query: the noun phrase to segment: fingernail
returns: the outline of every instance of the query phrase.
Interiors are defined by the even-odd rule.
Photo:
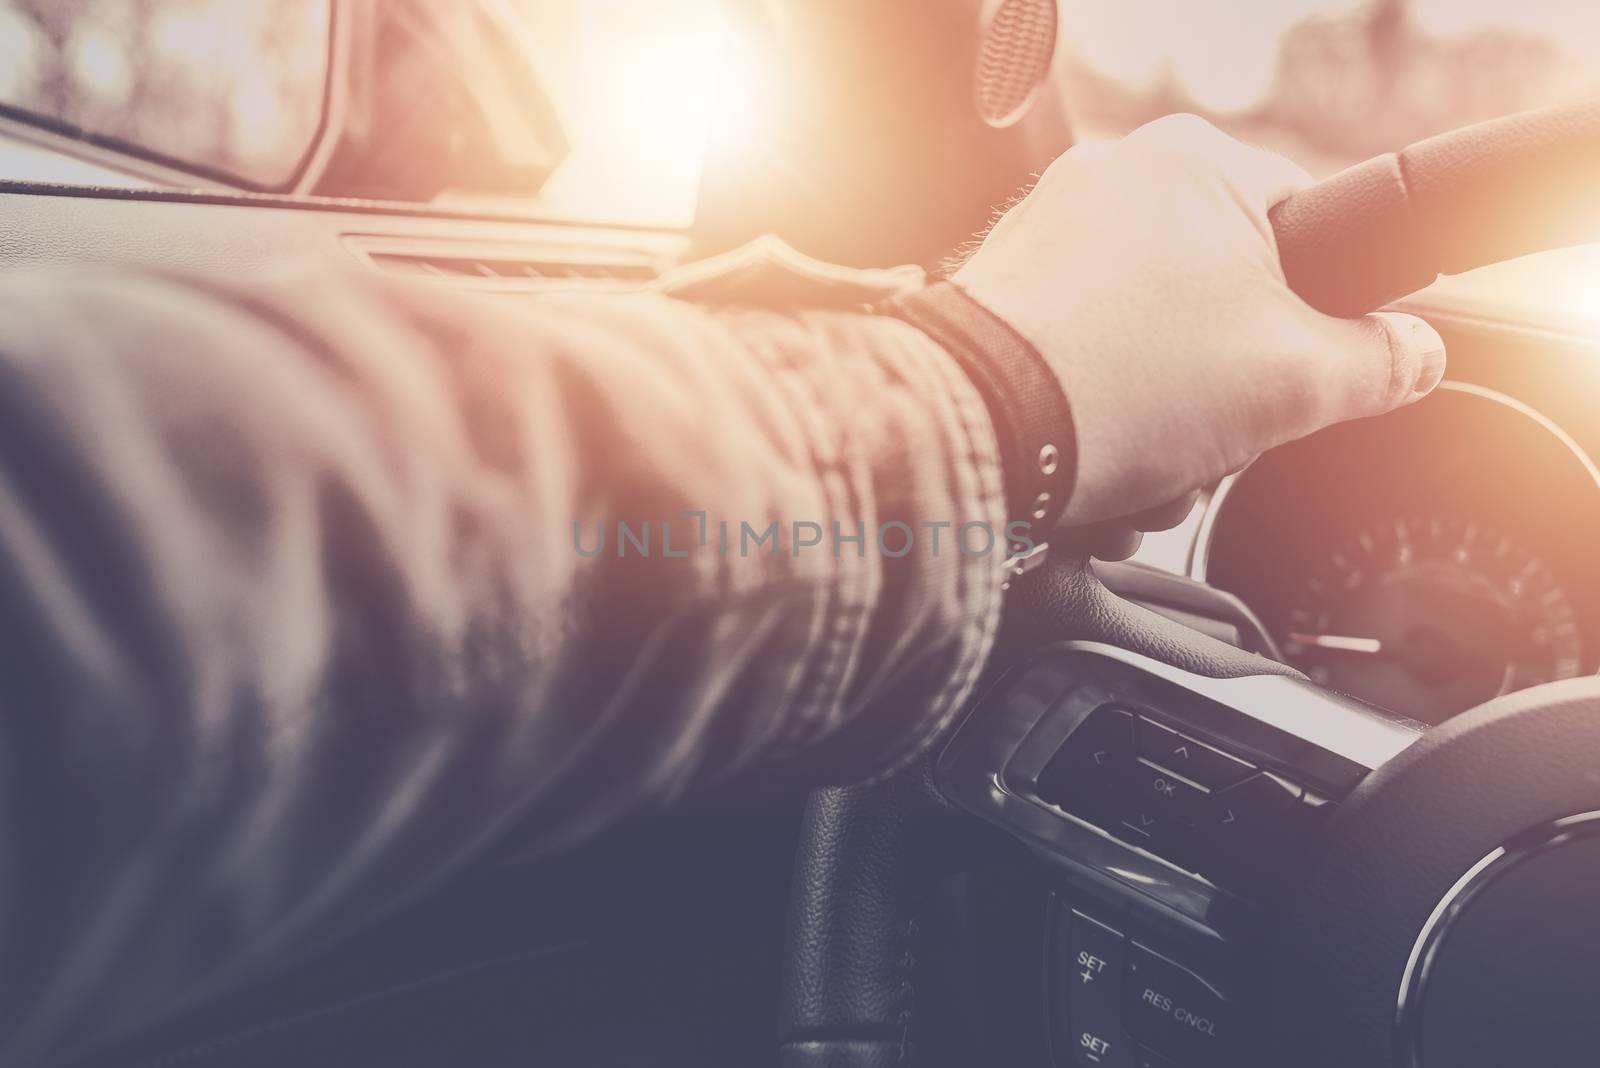
[[[1443,339],[1431,325],[1419,318],[1413,318],[1411,323],[1412,341],[1418,352],[1418,373],[1413,389],[1413,394],[1418,397],[1431,393],[1441,380],[1446,368],[1446,351]]]

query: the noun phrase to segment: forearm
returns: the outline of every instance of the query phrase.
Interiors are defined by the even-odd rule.
[[[709,312],[659,297],[498,305],[345,277],[216,288],[190,279],[107,276],[9,286],[0,297],[0,456],[0,590],[9,631],[3,744],[9,766],[0,1005],[12,1051],[123,1028],[424,888],[515,823],[547,849],[733,772],[792,767],[866,775],[906,759],[956,708],[985,656],[997,613],[1002,544],[983,554],[960,551],[957,527],[1004,528],[994,441],[981,401],[946,354],[906,324],[842,313]],[[891,520],[909,525],[917,547],[897,558],[876,543]],[[817,524],[822,544],[795,549],[796,524]],[[780,545],[750,544],[776,523]]]

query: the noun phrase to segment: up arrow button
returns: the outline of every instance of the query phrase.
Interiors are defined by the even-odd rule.
[[[1213,790],[1224,789],[1244,780],[1256,770],[1253,766],[1224,752],[1145,717],[1140,717],[1138,724],[1139,754],[1151,762],[1177,772],[1185,778]]]

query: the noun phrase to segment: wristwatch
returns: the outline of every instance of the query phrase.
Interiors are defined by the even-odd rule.
[[[1001,454],[1009,532],[1021,523],[1044,534],[1028,544],[1008,545],[1006,586],[1042,563],[1048,550],[1048,538],[1059,523],[1076,480],[1076,438],[1070,405],[1057,376],[1035,347],[1011,326],[953,282],[943,281],[884,301],[878,309],[916,326],[955,357],[983,398],[990,415]]]

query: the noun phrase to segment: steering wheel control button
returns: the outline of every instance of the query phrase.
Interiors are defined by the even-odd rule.
[[[1071,735],[1040,772],[1037,782],[1039,796],[1101,826],[1112,815],[1122,788],[1124,770],[1134,758],[1133,715],[1128,711],[1108,705],[1094,710]]]
[[[1140,755],[1156,764],[1174,771],[1191,781],[1213,790],[1223,789],[1240,782],[1256,770],[1253,766],[1233,756],[1145,717],[1140,717],[1137,727]]]
[[[1103,997],[1107,1006],[1115,1006],[1114,992],[1120,983],[1125,966],[1125,948],[1122,934],[1073,909],[1070,914],[1069,944],[1074,980],[1071,985],[1074,998],[1081,1001],[1090,996]]]
[[[1209,791],[1172,771],[1139,758],[1131,768],[1128,776],[1131,786],[1130,798],[1138,806],[1153,809],[1184,825],[1193,826],[1205,820]]]
[[[1084,1068],[1121,1068],[1135,1064],[1129,1056],[1128,1043],[1119,1032],[1097,1031],[1092,1028],[1084,1028],[1074,1025],[1074,1032],[1078,1043],[1074,1051],[1077,1064]]]
[[[1074,1063],[1082,1068],[1136,1068],[1134,1045],[1125,1032],[1121,1016],[1121,992],[1127,964],[1126,944],[1122,933],[1076,910],[1059,912],[1058,932],[1066,932],[1057,971],[1059,985],[1056,997],[1066,1000],[1068,1027],[1064,1042],[1071,1048]]]
[[[1213,839],[1222,843],[1235,843],[1244,848],[1268,847],[1280,844],[1301,827],[1301,818],[1309,815],[1312,809],[1302,806],[1302,789],[1297,785],[1267,772],[1261,772],[1239,784],[1212,796],[1203,825]]]
[[[1128,972],[1124,986],[1126,1027],[1138,1042],[1190,1068],[1208,1068],[1225,1065],[1235,1047],[1233,1007],[1217,990],[1192,972],[1136,943],[1129,946]]]
[[[1252,887],[1263,893],[1293,878],[1308,838],[1318,826],[1317,810],[1304,802],[1302,787],[1264,771],[1212,797],[1202,831],[1212,846],[1209,862],[1202,866],[1203,873],[1237,889]]]
[[[1331,802],[1307,797],[1299,785],[1267,772],[1199,740],[1109,702],[1090,712],[1048,761],[1037,777],[1038,795],[1125,842],[1234,891],[1254,894],[1274,890],[1292,873],[1304,837],[1318,829]]]
[[[1173,821],[1149,807],[1132,806],[1122,813],[1119,822],[1119,835],[1139,845],[1150,846],[1170,838],[1173,827]]]

